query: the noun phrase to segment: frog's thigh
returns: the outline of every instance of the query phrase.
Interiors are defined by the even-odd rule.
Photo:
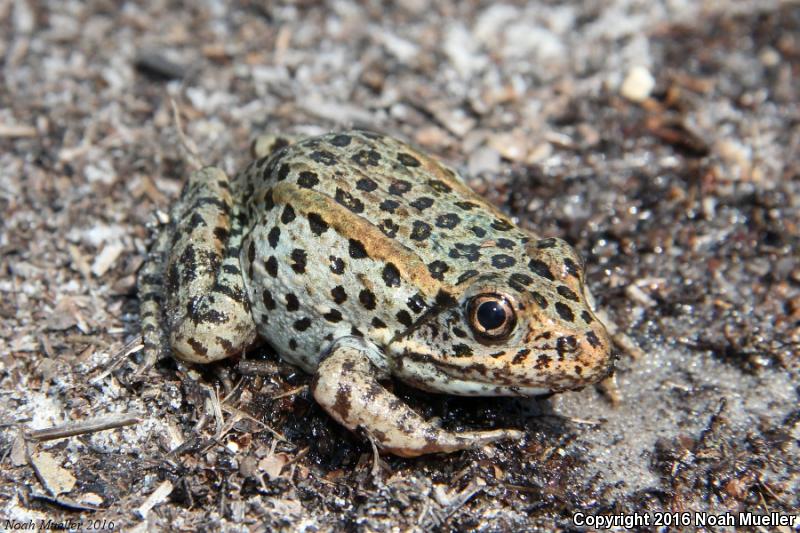
[[[523,433],[513,430],[477,431],[456,433],[443,430],[424,419],[377,381],[386,374],[370,362],[370,353],[376,349],[357,337],[345,337],[336,341],[329,354],[319,365],[312,387],[315,399],[336,420],[351,430],[362,428],[373,437],[380,448],[399,456],[412,457],[428,453],[456,451],[503,439],[521,438]]]
[[[242,230],[229,189],[229,178],[218,168],[208,167],[194,172],[172,214],[174,233],[167,260],[166,277],[166,312],[169,341],[177,357],[187,361],[205,363],[225,358],[240,352],[255,338],[255,328],[241,274],[239,256]]]

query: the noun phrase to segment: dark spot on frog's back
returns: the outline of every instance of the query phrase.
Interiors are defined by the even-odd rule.
[[[555,308],[560,317],[564,320],[568,322],[574,322],[574,315],[570,307],[565,304],[561,302],[556,302]]]
[[[425,197],[420,197],[411,202],[410,206],[422,211],[432,206],[434,202],[433,198]]]
[[[535,259],[531,259],[528,264],[529,269],[535,274],[551,281],[553,281],[555,278],[551,271],[549,266],[541,260]]]
[[[374,293],[367,289],[362,289],[359,294],[359,300],[365,309],[370,310],[374,310],[376,306],[376,299]]]
[[[308,171],[302,171],[297,180],[298,185],[305,188],[312,188],[318,184],[319,180],[316,173]]]
[[[349,254],[351,258],[356,259],[363,259],[369,257],[364,246],[363,243],[355,239],[349,239]]]
[[[312,152],[309,157],[316,162],[323,164],[327,166],[332,166],[336,164],[337,160],[335,156],[331,153],[327,151],[321,150]]]
[[[402,164],[407,167],[418,167],[421,165],[419,160],[413,156],[409,154],[405,153],[400,153],[397,157],[398,161]]]
[[[307,261],[307,254],[305,250],[299,249],[294,249],[291,253],[291,257],[293,262],[292,268],[296,273],[301,274],[305,272]]]
[[[388,262],[384,268],[382,272],[382,277],[387,287],[396,287],[400,286],[400,273],[396,266],[392,262]]]
[[[460,275],[456,282],[457,285],[459,285],[478,275],[480,273],[476,270],[467,270]]]
[[[333,309],[328,312],[324,314],[323,317],[327,321],[333,323],[337,323],[342,320],[342,316],[341,312],[335,309]]]
[[[463,210],[468,211],[474,208],[478,207],[478,204],[472,202],[466,201],[459,201],[454,204],[458,207]]]
[[[399,226],[390,219],[386,219],[382,220],[378,227],[387,237],[391,238],[395,238],[397,233],[399,230]]]
[[[424,310],[426,306],[424,299],[418,293],[407,300],[406,304],[409,309],[416,314],[418,314]]]
[[[542,309],[546,309],[548,305],[548,302],[546,298],[540,293],[536,291],[531,291],[531,295],[534,300]]]
[[[347,146],[351,143],[352,139],[349,135],[342,134],[338,134],[330,140],[330,144],[337,147],[343,147]]]
[[[428,269],[430,273],[433,278],[442,281],[444,278],[444,273],[449,270],[449,266],[445,262],[438,260],[428,263]]]
[[[580,278],[581,267],[569,258],[564,258],[564,264],[568,273],[572,276],[576,278]]]
[[[563,285],[559,285],[557,289],[558,294],[565,298],[576,302],[579,301],[577,294],[569,288]]]
[[[377,183],[373,180],[369,178],[362,178],[357,181],[356,186],[357,189],[366,192],[371,192],[377,189],[378,187]]]
[[[265,308],[269,310],[273,310],[277,307],[273,297],[271,293],[268,289],[262,289],[262,301]]]
[[[364,211],[364,205],[362,201],[349,193],[337,187],[335,194],[336,201],[347,208],[354,213],[359,214]]]
[[[392,182],[389,188],[389,193],[398,196],[402,196],[410,190],[412,186],[409,182],[401,180],[396,180]]]
[[[380,210],[390,213],[394,213],[395,209],[401,205],[397,201],[390,199],[384,199],[379,206]]]
[[[308,220],[310,229],[315,235],[320,236],[328,230],[329,226],[322,217],[318,214],[313,212],[308,214]]]
[[[293,312],[299,310],[299,301],[296,295],[292,293],[288,293],[285,295],[286,307],[287,311]]]
[[[495,219],[490,226],[497,231],[507,231],[513,229],[513,224],[507,221],[500,219]]]
[[[379,153],[372,149],[368,150],[361,150],[352,156],[351,160],[359,166],[361,167],[374,166],[379,166],[381,157]]]
[[[308,318],[302,318],[294,322],[293,327],[296,330],[301,332],[306,330],[310,327],[311,323],[310,319]]]
[[[457,214],[453,213],[447,213],[437,217],[436,222],[436,226],[440,228],[448,229],[452,229],[456,227],[460,222],[460,218]]]
[[[410,235],[410,239],[418,241],[422,241],[426,239],[430,236],[432,230],[431,226],[424,222],[417,220],[415,220],[412,225],[412,231]]]
[[[347,295],[345,290],[342,285],[338,285],[331,290],[331,296],[336,304],[344,303],[347,299]]]
[[[456,259],[463,257],[472,262],[478,261],[481,255],[480,250],[480,245],[472,243],[456,243],[454,248],[451,248],[448,253],[449,257]]]
[[[441,193],[450,193],[452,190],[450,186],[443,182],[439,180],[429,180],[428,185],[435,191]]]
[[[486,235],[486,230],[483,228],[478,226],[474,226],[469,229],[477,236],[477,237],[482,238]]]
[[[276,226],[269,231],[268,236],[268,241],[270,245],[273,250],[277,246],[280,236],[280,229]],[[251,262],[254,259],[250,259]],[[251,243],[252,245],[252,240]]]
[[[270,256],[265,263],[265,269],[268,274],[273,278],[277,277],[278,268],[278,264],[276,259],[274,256]]]
[[[263,206],[264,211],[268,211],[274,208],[274,201],[273,188],[269,188],[264,195],[264,208]]]
[[[290,168],[288,164],[283,164],[279,169],[277,175],[277,181],[282,181],[286,179],[287,178],[290,171]]]
[[[412,327],[413,321],[409,313],[404,310],[400,310],[396,315],[397,320],[406,327]]]
[[[515,265],[516,261],[513,257],[505,254],[497,254],[492,257],[491,262],[493,267],[500,269],[507,268]]]
[[[513,288],[519,292],[523,292],[527,286],[529,286],[533,281],[531,277],[521,273],[512,273],[509,278],[509,285]]]
[[[281,221],[283,224],[287,224],[291,222],[295,219],[296,215],[294,209],[290,204],[287,203],[281,216]]]
[[[229,234],[229,232],[227,228],[220,226],[214,227],[213,233],[216,239],[224,244],[226,242]]]
[[[333,273],[339,275],[343,274],[345,270],[345,266],[344,262],[341,258],[331,255],[329,258],[330,264],[330,268]]]

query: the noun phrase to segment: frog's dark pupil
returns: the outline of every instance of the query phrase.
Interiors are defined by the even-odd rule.
[[[488,301],[483,303],[478,307],[477,314],[477,319],[480,325],[487,331],[495,329],[503,325],[506,320],[506,312],[500,302],[494,301]]]

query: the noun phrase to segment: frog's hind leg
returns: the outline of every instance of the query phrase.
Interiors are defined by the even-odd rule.
[[[151,256],[151,265],[143,268],[140,284],[141,310],[146,361],[156,360],[163,351],[164,339],[168,338],[168,342],[177,357],[190,362],[207,363],[239,353],[255,339],[255,330],[240,268],[239,252],[242,238],[242,221],[231,196],[229,179],[221,170],[209,166],[193,173],[170,215],[170,222],[156,241],[155,252]]]
[[[504,439],[517,439],[523,436],[522,432],[514,430],[451,432],[442,429],[423,418],[378,382],[379,378],[388,377],[388,371],[379,369],[373,362],[376,348],[368,344],[364,339],[356,337],[345,337],[336,341],[327,357],[322,360],[317,370],[312,386],[315,399],[333,418],[351,430],[363,429],[370,435],[381,449],[400,456],[413,457],[429,453],[457,451]]]

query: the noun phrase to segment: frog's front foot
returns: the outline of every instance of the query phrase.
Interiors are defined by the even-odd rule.
[[[470,431],[457,433],[444,430],[423,418],[380,384],[378,380],[388,374],[374,365],[369,355],[378,350],[360,337],[345,337],[336,341],[329,353],[319,364],[312,387],[315,399],[336,420],[351,430],[364,429],[375,441],[381,449],[402,457],[414,457],[429,453],[442,452],[446,453],[475,447],[498,440],[522,438],[523,432],[514,430]]]

